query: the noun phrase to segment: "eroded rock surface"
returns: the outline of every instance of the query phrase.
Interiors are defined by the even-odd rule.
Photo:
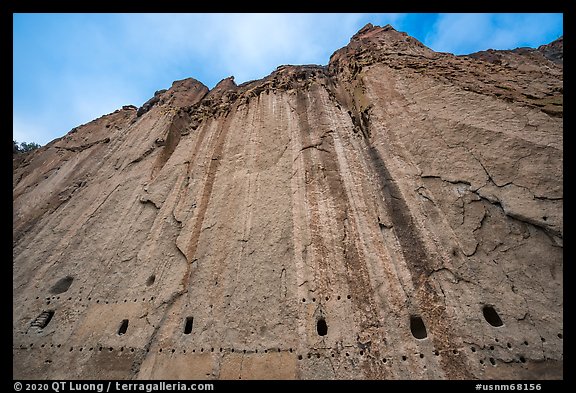
[[[541,48],[482,52],[467,56],[436,53],[413,38],[392,28],[367,25],[331,57],[328,66],[281,66],[266,78],[238,85],[229,77],[210,90],[194,79],[179,80],[138,109],[130,105],[77,128],[34,152],[13,157],[13,376],[18,379],[269,379],[554,379],[563,378],[563,84],[562,39]]]

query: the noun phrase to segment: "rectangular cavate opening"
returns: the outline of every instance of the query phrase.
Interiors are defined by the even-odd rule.
[[[127,332],[129,321],[128,319],[124,319],[121,323],[121,324],[118,330],[118,335],[123,335]]]
[[[427,331],[424,322],[420,316],[416,315],[411,315],[410,318],[410,327],[412,335],[417,339],[425,339],[427,336]]]
[[[327,334],[328,328],[326,321],[324,318],[320,318],[317,322],[317,332],[319,336],[324,336]]]
[[[55,312],[52,310],[47,310],[49,311],[44,311],[32,322],[31,327],[35,327],[41,329],[45,328],[50,322]]]
[[[193,317],[186,317],[185,321],[184,330],[184,334],[189,334],[192,332],[193,324]]]
[[[503,322],[494,307],[490,305],[485,305],[482,310],[485,319],[491,326],[495,327],[499,327],[503,326]]]

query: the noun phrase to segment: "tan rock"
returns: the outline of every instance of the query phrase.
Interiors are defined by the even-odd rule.
[[[366,26],[332,56],[328,66],[281,66],[266,78],[238,85],[229,77],[211,91],[193,79],[175,82],[170,89],[158,92],[142,111],[129,106],[81,126],[34,152],[13,156],[13,376],[22,379],[563,379],[563,96],[562,41],[536,50],[493,52],[489,55],[456,56],[435,52],[393,27]],[[529,68],[519,66],[527,55]]]

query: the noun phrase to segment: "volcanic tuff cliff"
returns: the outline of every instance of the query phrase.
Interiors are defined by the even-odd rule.
[[[178,80],[138,109],[130,105],[75,129],[34,152],[13,156],[13,378],[246,379],[256,378],[483,379],[562,378],[563,352],[563,88],[562,39],[536,49],[486,51],[464,57],[434,52],[413,38],[392,28],[367,25],[344,47],[333,54],[327,66],[281,66],[266,78],[237,85],[228,77],[211,90],[194,79]]]

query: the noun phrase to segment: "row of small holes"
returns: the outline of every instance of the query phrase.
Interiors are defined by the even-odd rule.
[[[518,355],[518,359],[521,363],[525,363],[526,362],[526,358],[522,355]],[[493,366],[496,366],[496,360],[490,356],[489,361]],[[407,361],[408,359],[407,355],[403,355],[399,358],[403,361]],[[382,363],[386,363],[389,361],[387,360],[392,360],[392,358],[385,358],[387,357],[381,359]],[[425,357],[424,354],[421,353],[417,356],[422,359]],[[311,358],[313,354],[309,353],[308,352],[307,358],[309,359]],[[298,355],[298,360],[303,360],[303,356],[302,355]],[[480,364],[484,365],[484,360],[480,358]],[[320,358],[321,356],[318,352],[315,357]],[[437,356],[440,354],[436,351],[433,353]],[[349,356],[349,352],[344,354],[348,357]],[[454,353],[457,353],[457,350],[453,350]],[[334,354],[332,352],[331,357],[334,357]]]
[[[521,363],[525,363],[526,359],[524,355],[523,355],[518,354],[518,359]],[[496,366],[496,362],[494,358],[490,357],[489,359],[490,363],[494,366]],[[512,344],[508,342],[507,344],[506,342],[506,347],[510,350],[512,350]],[[521,344],[528,346],[529,344],[527,340],[524,340]],[[560,333],[556,336],[561,340],[564,336]],[[471,351],[474,353],[477,351],[475,347],[470,347]],[[546,339],[543,337],[541,337],[542,344],[546,342]],[[489,348],[492,351],[496,348],[492,345],[490,345]],[[484,360],[480,358],[480,364],[484,365]],[[497,342],[499,341],[496,337],[495,340]]]
[[[266,349],[260,353],[276,352],[280,352],[284,351],[292,353],[295,351],[291,348],[287,349],[289,350],[277,348],[275,349]],[[176,349],[172,348],[168,348],[165,352],[163,348],[158,349],[158,353],[175,353]],[[223,352],[225,351],[233,353],[236,351],[234,348],[223,348],[219,348],[219,352]],[[237,352],[239,353],[251,353],[253,352],[245,349]],[[208,348],[205,349],[202,347],[199,352],[203,353],[204,351],[208,352]],[[362,350],[360,350],[358,355],[363,356],[365,352]],[[426,356],[422,353],[418,354],[419,358],[423,358]],[[350,356],[350,352],[344,352],[345,356],[348,357]],[[83,351],[85,347],[81,347],[76,349],[79,351]],[[108,351],[112,351],[115,349],[112,347],[107,347]],[[99,352],[106,348],[104,347],[98,347]],[[435,356],[439,356],[439,351],[434,351]],[[210,352],[215,352],[216,348],[210,348]],[[21,343],[20,348],[22,349],[27,348]],[[254,349],[253,353],[259,353],[258,349]],[[457,354],[459,352],[454,348],[453,353]],[[74,347],[70,347],[69,351],[72,352],[74,349]],[[407,360],[406,356],[402,356],[402,360]],[[313,355],[308,352],[308,359]],[[89,351],[91,351],[95,348],[90,346]],[[120,351],[124,351],[124,347],[120,347]],[[134,348],[130,348],[130,352],[134,352]],[[196,353],[196,349],[192,349],[192,353]],[[62,344],[59,344],[55,347],[60,348]],[[41,347],[44,348],[47,344],[42,344]],[[186,348],[181,352],[186,354]],[[33,342],[29,346],[31,349],[33,346]],[[54,343],[49,346],[54,348]],[[334,358],[334,352],[330,355]],[[303,355],[299,355],[299,359],[301,359]],[[149,349],[146,349],[146,352],[149,352]],[[320,354],[317,354],[317,357],[320,357]]]
[[[59,296],[53,297],[55,296],[51,297],[47,297],[46,300],[46,304],[50,304],[51,300],[59,300],[60,298]],[[108,304],[112,303],[113,304],[121,303],[123,302],[119,301],[116,300],[112,302],[105,300],[107,301],[103,301],[104,304]],[[152,301],[156,298],[153,297],[149,297],[148,301]],[[123,303],[125,303],[129,302],[129,300],[124,298]],[[92,297],[88,297],[87,299],[88,301],[92,301]],[[101,299],[97,299],[95,303],[100,303]],[[78,301],[82,303],[83,298],[79,298]],[[67,300],[70,301],[72,300],[72,297],[68,297]],[[134,299],[133,301],[135,304],[138,300],[139,299]],[[36,300],[38,300],[41,298],[37,295]],[[145,300],[146,302],[146,298],[142,298],[143,303]],[[24,300],[27,301],[27,299]]]
[[[110,352],[114,351],[114,347],[89,347],[87,351],[97,351],[99,352],[107,350]],[[279,347],[275,350],[271,349],[265,349],[262,353],[275,352],[283,352]],[[234,353],[236,349],[219,348],[219,352],[228,351],[226,352]],[[518,360],[522,363],[526,363],[526,358],[522,355],[518,355]],[[123,353],[125,349],[134,352],[136,348],[128,348],[122,347],[118,350]],[[496,360],[491,356],[488,361],[494,366],[496,366]],[[172,348],[165,352],[164,353],[175,353],[176,349]],[[382,363],[387,363],[388,360],[392,360],[392,358],[387,358],[382,358]],[[244,354],[252,352],[245,349],[238,352]],[[402,354],[401,359],[403,361],[407,361],[408,357]],[[422,353],[418,354],[419,359],[423,359],[426,356]],[[84,346],[76,349],[80,352],[84,351]],[[306,358],[310,359],[313,355],[312,353],[308,353]],[[298,355],[298,360],[303,360],[303,355]],[[283,350],[292,353],[294,349],[290,348],[287,350]],[[479,359],[480,364],[484,365],[484,359]],[[451,350],[455,355],[459,352],[455,349]],[[439,357],[439,352],[435,350],[434,355]],[[317,358],[321,357],[321,353],[315,353]],[[158,353],[163,353],[163,352],[163,348],[159,348]],[[21,343],[20,348],[22,349],[27,348]],[[364,353],[361,349],[358,353],[362,356]],[[346,357],[350,356],[350,352],[345,352]],[[69,352],[74,351],[74,347],[70,347]],[[215,352],[215,348],[210,348],[210,352]],[[202,354],[204,351],[204,347],[199,350]],[[33,343],[30,343],[29,348],[33,348]],[[56,347],[60,348],[62,344],[57,344]],[[45,348],[45,344],[41,344],[41,348]],[[196,349],[192,349],[192,353],[196,353]],[[258,353],[258,349],[255,349],[253,353]],[[331,357],[335,357],[335,353],[331,353]],[[472,346],[472,352],[476,352],[474,348]],[[49,346],[54,348],[54,343]],[[186,353],[185,348],[181,353]],[[149,352],[148,348],[145,352]],[[205,352],[209,352],[207,348]]]
[[[287,349],[274,348],[276,349],[265,349],[259,353],[262,353],[268,353],[281,352],[283,351],[292,353],[294,350],[291,348]],[[219,352],[229,352],[234,353],[236,350],[233,348],[219,348]],[[96,348],[99,352],[100,351],[107,349],[110,351],[114,351],[114,347],[103,347],[101,346]],[[207,349],[201,348],[199,352],[214,352],[217,350],[214,348]],[[28,347],[21,343],[19,347],[21,349],[29,348],[33,348],[35,344],[31,343]],[[55,347],[57,348],[61,348],[63,344],[50,344],[51,348]],[[175,353],[177,349],[171,348],[173,349],[168,348],[165,352],[170,353]],[[245,349],[236,352],[240,353],[251,353],[251,351]],[[76,347],[76,351],[77,350],[81,352],[87,348],[83,347]],[[160,348],[157,353],[164,353],[164,348]],[[75,347],[70,347],[69,352],[75,351]],[[89,347],[88,350],[91,351],[95,349],[95,347]],[[47,346],[46,344],[41,344],[40,347],[43,348]],[[129,348],[131,353],[137,348]],[[259,352],[257,348],[253,352],[258,354]],[[124,351],[125,347],[121,347],[119,350]],[[192,353],[196,353],[196,349],[192,349]],[[181,353],[187,353],[186,348]],[[146,348],[146,352],[150,352],[150,350]]]
[[[236,351],[232,348],[233,349],[224,348],[219,348],[219,352],[227,351],[234,352]],[[475,346],[470,347],[471,352],[476,353],[477,351]],[[264,352],[265,353],[276,351],[273,349],[265,349]],[[433,353],[436,357],[440,354],[438,350],[434,350]],[[508,342],[506,345],[508,349],[512,350],[512,345]],[[495,350],[494,344],[488,347],[491,351]],[[458,354],[458,349],[452,349],[453,354]],[[521,343],[527,346],[530,344],[525,340]],[[364,351],[360,349],[359,353],[361,356],[364,355]],[[563,335],[559,332],[558,338],[562,339]],[[546,342],[545,338],[541,336],[541,342]],[[283,350],[286,351],[293,352],[292,347],[287,350]],[[62,344],[57,344],[55,347],[60,348]],[[283,351],[280,348],[276,348],[277,352]],[[24,344],[20,344],[20,348],[25,348]],[[420,358],[424,358],[424,354],[419,354]],[[41,347],[44,348],[47,344],[41,344]],[[200,352],[204,352],[204,348],[200,348]],[[32,348],[34,344],[32,343],[28,346]],[[54,344],[50,344],[50,347],[54,347]],[[214,352],[214,348],[211,348],[211,352]],[[344,355],[349,356],[348,351]],[[257,349],[253,352],[258,353]],[[173,348],[172,350],[173,354],[175,351]],[[246,353],[246,350],[243,350],[243,353]],[[161,348],[158,352],[162,352]],[[194,348],[191,352],[195,352]],[[499,339],[494,339],[497,341]],[[186,351],[184,349],[184,354]]]
[[[528,346],[529,344],[530,343],[526,340],[525,340],[520,344],[523,345]],[[512,349],[512,344],[508,342],[507,344],[506,342],[506,346],[508,349]],[[564,336],[560,333],[556,336],[560,339],[564,338],[562,337]],[[544,337],[541,337],[541,342],[545,344],[546,340]],[[470,348],[472,352],[476,352],[476,348],[472,346]],[[494,345],[490,345],[489,348],[490,350],[494,350],[495,349]],[[495,338],[495,342],[499,342],[498,338]]]
[[[61,296],[54,296],[50,297],[46,297],[45,299],[47,303],[49,305],[51,300],[59,300]],[[122,303],[121,301],[112,301],[114,302],[105,301],[104,303],[106,304],[113,303],[113,304]],[[41,298],[37,295],[34,299],[38,300]],[[92,297],[88,297],[87,301],[92,301]],[[154,300],[154,297],[150,297],[148,301],[150,301]],[[82,302],[83,298],[78,298],[78,302]],[[123,303],[126,303],[130,300],[124,299]],[[347,299],[351,299],[351,295],[347,295]],[[70,301],[72,300],[72,297],[68,297],[67,300]],[[96,299],[96,303],[100,303],[100,299]],[[139,300],[134,298],[133,302],[137,302]],[[312,301],[315,302],[317,298],[313,298]],[[302,302],[303,302],[307,301],[303,297]],[[341,298],[339,295],[337,298],[339,301]],[[146,301],[146,298],[142,298],[142,301]],[[324,299],[329,300],[329,296]],[[24,301],[28,301],[27,297]]]
[[[309,360],[314,354],[317,358],[321,358],[321,354],[319,353],[313,354],[308,352],[307,357]],[[381,359],[383,363],[387,363],[388,360],[392,360],[392,358],[385,358],[387,357]],[[405,355],[402,355],[401,358],[402,361],[405,361],[409,358]],[[419,353],[418,356],[421,360],[422,359],[426,356],[422,353]],[[298,355],[298,360],[303,360],[303,355]],[[345,356],[348,357],[350,356],[350,352],[344,352]],[[364,353],[363,351],[358,352],[361,356],[365,354]],[[331,353],[331,357],[335,357],[335,353]]]
[[[54,296],[50,297],[46,297],[45,299],[48,305],[49,304],[51,300],[59,300],[61,296]],[[105,304],[114,303],[112,304],[121,303],[121,301],[112,301],[114,302],[105,301]],[[352,299],[351,295],[347,295],[345,299]],[[338,294],[337,299],[337,300],[341,300],[343,298],[339,295]],[[327,296],[326,298],[325,296],[325,301],[327,301],[331,298]],[[92,297],[88,297],[87,301],[92,301]],[[154,300],[154,297],[150,297],[148,301],[150,301]],[[302,302],[305,303],[307,299],[303,298],[302,297]],[[317,298],[312,298],[312,302],[316,302]],[[41,298],[38,296],[36,296],[35,300],[39,300]],[[78,301],[82,303],[83,298],[79,298]],[[126,303],[130,300],[124,299],[123,303]],[[67,300],[70,301],[72,300],[72,297],[68,297]],[[96,303],[100,303],[100,299],[96,299]],[[134,298],[133,302],[137,302],[139,300]],[[142,301],[146,301],[146,298],[142,298]],[[27,298],[23,300],[25,301],[29,300]]]
[[[341,300],[341,296],[339,294],[337,297],[337,300]],[[327,295],[325,298],[325,301],[328,301],[330,299]],[[347,295],[346,297],[347,299],[351,299],[351,295]],[[304,303],[306,302],[306,298],[302,298],[302,302]],[[312,302],[316,302],[316,298],[312,298]]]
[[[518,355],[518,359],[521,363],[525,363],[526,362],[526,358],[522,355]],[[496,361],[492,356],[491,358],[490,356],[489,361],[492,366],[496,366],[497,365]],[[480,359],[479,362],[482,365],[486,364],[485,363],[483,359]]]
[[[284,351],[292,353],[295,351],[291,348],[282,350],[283,349],[277,348],[275,349],[266,349],[260,353],[276,352],[280,352]],[[233,353],[236,351],[234,348],[223,348],[219,348],[219,352],[223,352],[225,351]],[[165,352],[171,353],[175,353],[176,349],[172,348],[171,350],[170,348]],[[251,351],[245,349],[238,352],[239,353],[251,353]],[[164,353],[164,348],[158,349],[158,353]],[[359,353],[362,357],[364,355],[364,351],[360,349]],[[79,347],[81,348],[77,348],[78,351],[83,351],[84,347]],[[203,347],[199,349],[202,354],[205,350]],[[22,349],[27,348],[21,343],[20,348]],[[98,351],[102,351],[104,347],[98,347]],[[108,347],[108,351],[113,351],[113,347]],[[210,352],[215,352],[215,348],[210,348]],[[253,353],[259,353],[258,349],[254,349]],[[345,352],[345,356],[350,356],[350,352]],[[424,358],[424,354],[419,354],[419,358]],[[74,349],[74,347],[70,347],[69,351],[72,352]],[[28,347],[32,348],[34,344],[32,342]],[[95,348],[90,346],[89,351],[91,351]],[[43,348],[47,345],[42,343],[41,347]],[[121,347],[119,351],[123,351],[125,347]],[[134,352],[134,348],[130,348],[130,352]],[[192,349],[192,353],[196,353],[196,349]],[[60,348],[62,344],[59,344],[55,347]],[[186,348],[181,352],[186,354]],[[310,358],[312,354],[308,353],[308,358]],[[54,343],[49,346],[54,348]],[[149,348],[145,351],[149,352]],[[332,353],[332,357],[334,357],[334,353]],[[317,354],[318,358],[321,354]],[[209,348],[206,348],[207,353]],[[299,355],[300,358],[302,355]]]

